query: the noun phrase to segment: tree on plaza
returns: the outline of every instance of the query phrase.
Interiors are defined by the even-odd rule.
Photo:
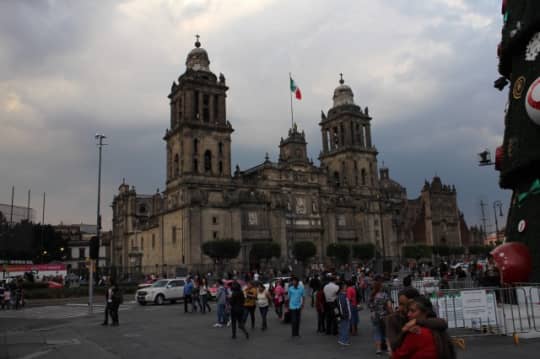
[[[450,255],[451,253],[451,249],[449,246],[445,245],[434,245],[433,248],[433,253],[440,256],[441,257],[446,257]]]
[[[258,242],[253,244],[250,252],[250,256],[258,260],[268,260],[274,257],[280,257],[281,253],[281,247],[279,243],[275,242]]]
[[[223,264],[225,261],[236,258],[239,254],[241,247],[240,242],[233,239],[223,239],[221,240],[213,240],[205,242],[201,245],[202,252],[206,255],[214,260],[218,264]]]
[[[303,264],[316,255],[317,251],[315,244],[309,241],[301,241],[293,243],[292,253],[294,258]]]
[[[35,263],[46,263],[57,260],[62,260],[64,256],[67,245],[67,241],[63,239],[59,232],[49,225],[34,224],[27,221],[23,221],[12,226],[7,225],[3,226],[0,235],[0,258],[7,258],[15,260],[31,260]]]
[[[465,247],[450,247],[450,254],[455,255],[461,255],[465,254]]]
[[[337,263],[338,264],[344,264],[348,262],[350,253],[350,248],[348,245],[341,243],[332,243],[327,246],[326,251],[327,256],[334,258],[334,259]]]
[[[363,244],[354,244],[352,247],[352,257],[358,259],[363,260],[367,260],[373,258],[374,258],[376,249],[374,244],[372,243],[367,243]]]
[[[473,245],[468,248],[468,252],[470,255],[474,255],[487,256],[489,253],[493,248],[489,246],[483,245]]]
[[[427,245],[419,244],[417,245],[410,245],[402,247],[402,253],[403,257],[412,259],[416,259],[427,258],[431,257],[433,251],[433,247]]]

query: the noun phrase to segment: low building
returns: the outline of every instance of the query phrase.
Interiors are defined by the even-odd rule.
[[[90,239],[96,235],[96,225],[82,224],[71,224],[69,225],[61,224],[54,227],[67,242],[66,254],[64,263],[68,265],[68,270],[78,271],[87,267],[87,261],[90,255]],[[102,232],[101,236],[99,252],[99,259],[97,263],[98,267],[104,268],[110,266],[110,249],[111,231],[107,232]]]

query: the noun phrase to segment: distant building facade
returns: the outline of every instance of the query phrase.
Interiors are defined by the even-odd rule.
[[[67,243],[67,248],[65,248],[65,258],[64,263],[67,264],[69,269],[76,270],[87,268],[87,261],[90,255],[90,248],[89,244],[92,237],[96,236],[96,225],[86,224],[61,224],[53,227],[57,231]],[[100,242],[98,266],[102,268],[110,266],[110,242],[112,235],[111,231],[100,233]]]
[[[319,167],[307,156],[307,143],[305,134],[295,124],[279,142],[279,158],[274,163],[267,155],[261,164],[242,171],[238,165],[231,171],[231,135],[233,128],[226,116],[226,95],[228,88],[223,74],[217,76],[210,71],[208,55],[197,40],[196,47],[187,55],[186,70],[172,85],[170,93],[170,124],[164,136],[166,144],[166,190],[150,195],[139,194],[124,181],[113,199],[112,264],[121,267],[138,267],[157,272],[176,266],[195,267],[212,261],[201,252],[202,242],[217,239],[234,239],[241,242],[242,248],[238,263],[251,267],[258,266],[250,252],[253,243],[264,241],[279,242],[282,251],[280,260],[284,262],[291,260],[293,243],[297,241],[311,241],[317,246],[317,262],[326,262],[325,247],[332,243],[374,243],[378,252],[388,256],[398,256],[402,245],[416,241],[435,244],[461,245],[460,220],[455,188],[442,185],[437,176],[417,200],[409,201],[404,188],[389,177],[389,169],[382,167],[379,177],[376,147],[372,142],[369,108],[362,108],[355,103],[352,90],[342,79],[333,93],[333,107],[320,118],[322,145]]]
[[[19,223],[26,220],[33,222],[35,218],[35,209],[21,206],[13,206],[13,207],[9,204],[4,204],[0,203],[0,212],[3,216],[7,223],[10,223],[10,219],[14,223]]]

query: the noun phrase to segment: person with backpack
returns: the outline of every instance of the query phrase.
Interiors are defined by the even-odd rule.
[[[240,285],[237,281],[234,281],[231,286],[232,290],[230,301],[231,310],[232,332],[232,339],[236,339],[236,330],[238,325],[239,329],[245,334],[246,339],[249,339],[249,333],[246,331],[243,317],[244,315],[244,307],[245,297]]]
[[[370,316],[373,327],[373,333],[376,349],[376,355],[382,355],[382,345],[386,342],[385,329],[385,317],[393,311],[391,299],[387,293],[382,290],[382,282],[378,280],[374,282],[369,301]]]

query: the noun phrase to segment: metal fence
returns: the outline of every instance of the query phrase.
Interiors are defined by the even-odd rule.
[[[495,287],[477,288],[472,286],[476,283],[458,281],[451,283],[452,289],[440,289],[438,284],[419,282],[412,283],[422,294],[430,298],[438,316],[447,320],[449,332],[452,336],[460,338],[472,336],[499,335],[513,336],[517,344],[519,337],[540,337],[540,284],[521,284],[520,286],[499,288]],[[398,293],[403,288],[392,286],[389,290],[394,303],[398,303]]]

